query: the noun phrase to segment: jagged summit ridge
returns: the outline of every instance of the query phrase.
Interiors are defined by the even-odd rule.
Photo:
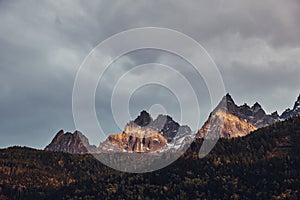
[[[257,129],[255,126],[240,119],[236,116],[229,113],[221,109],[220,109],[211,114],[210,116],[201,129],[197,132],[198,137],[204,138],[216,139],[220,137],[225,138],[241,137],[244,136]]]
[[[149,124],[153,122],[153,120],[149,113],[147,111],[143,110],[140,114],[133,122],[137,125],[138,125],[142,127],[148,126]]]
[[[294,105],[293,110],[300,110],[300,93],[297,99],[297,100]]]
[[[198,131],[197,136],[199,137],[210,136],[210,138],[217,138],[218,136],[226,138],[245,136],[258,128],[264,127],[272,124],[279,120],[277,112],[275,112],[270,115],[266,114],[261,105],[257,102],[252,106],[247,105],[246,103],[240,106],[236,105],[233,99],[228,92],[222,99],[218,105],[210,115],[208,119],[200,130]]]
[[[174,120],[171,116],[167,115],[159,114],[154,121],[151,116],[147,111],[143,110],[138,117],[134,120],[128,123],[126,126],[141,126],[138,128],[143,129],[152,129],[163,135],[166,139],[167,138],[168,142],[171,142],[178,133],[181,134],[183,129],[187,132],[192,132],[190,128],[187,126],[180,126],[180,124]]]
[[[142,111],[136,119],[129,122],[125,125],[124,130],[121,134],[112,134],[108,136],[108,138],[97,147],[93,145],[90,145],[88,140],[81,132],[77,131],[73,133],[67,132],[65,133],[62,129],[57,133],[49,145],[46,146],[45,150],[50,151],[60,151],[74,154],[93,153],[98,153],[110,151],[119,152],[117,151],[126,152],[139,152],[137,153],[160,151],[162,150],[167,151],[171,149],[177,149],[182,147],[182,142],[191,141],[186,138],[192,138],[193,133],[188,126],[182,126],[167,115],[158,115],[156,119],[153,119],[147,111]]]
[[[50,144],[46,146],[45,150],[48,151],[58,151],[76,154],[81,154],[90,152],[96,150],[96,146],[92,145],[90,145],[88,140],[81,132],[77,131],[73,133],[67,132],[66,133],[62,130],[60,130],[53,139]]]
[[[135,152],[151,152],[158,151],[163,149],[166,150],[180,148],[183,138],[190,136],[192,133],[191,129],[187,126],[180,126],[179,123],[175,122],[171,116],[165,115],[158,115],[156,119],[153,120],[150,114],[146,111],[142,111],[138,117],[134,120],[127,123],[124,129],[123,133],[110,135],[104,142],[100,144],[100,148],[105,151],[112,151]]]
[[[294,104],[293,109],[291,109],[289,108],[284,111],[280,117],[282,119],[287,119],[295,116],[300,115],[300,93],[295,103]]]
[[[274,123],[278,120],[276,115],[268,115],[264,110],[261,105],[257,102],[252,106],[251,107],[245,103],[245,104],[240,106],[236,105],[233,99],[229,93],[227,93],[222,99],[221,101],[214,111],[214,112],[219,110],[220,109],[221,109],[231,114],[236,116],[245,121],[250,123],[259,128],[270,125]]]
[[[171,117],[167,115],[158,115],[154,120],[148,112],[144,110],[140,114],[136,119],[129,122],[125,127],[123,133],[110,135],[99,147],[89,144],[88,140],[83,134],[78,131],[72,133],[61,130],[56,134],[52,141],[45,149],[49,151],[61,151],[71,153],[80,153],[110,151],[145,152],[161,151],[173,149],[179,149],[194,138],[194,134],[188,126],[182,126]],[[218,135],[227,138],[244,136],[256,129],[274,124],[275,122],[284,120],[300,114],[300,94],[298,97],[292,109],[288,109],[280,115],[276,111],[271,114],[267,114],[258,102],[251,106],[245,104],[238,106],[228,92],[222,99],[219,104],[210,115],[208,119],[196,135],[199,137],[205,137],[208,133],[212,136]]]
[[[271,125],[275,123],[295,116],[300,114],[300,94],[297,99],[294,105],[293,109],[287,109],[280,117],[277,111],[276,111],[271,114],[267,114],[259,103],[257,102],[252,106],[247,105],[246,103],[240,106],[236,105],[233,99],[228,92],[222,99],[219,104],[210,115],[208,119],[203,126],[198,132],[198,137],[203,137],[209,133],[212,135],[216,135],[218,134],[222,137],[229,138],[227,137],[243,136],[258,128],[260,128]],[[248,122],[248,125],[244,124]],[[222,118],[219,117],[222,116]]]

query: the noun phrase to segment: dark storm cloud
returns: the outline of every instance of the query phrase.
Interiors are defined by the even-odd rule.
[[[157,1],[41,1],[34,0],[28,1],[12,1],[0,1],[0,133],[1,137],[0,146],[6,146],[15,144],[32,146],[42,148],[47,144],[57,130],[63,128],[71,131],[75,129],[72,117],[72,90],[76,73],[85,56],[100,42],[113,34],[132,28],[148,26],[156,26],[174,29],[182,32],[192,37],[203,45],[208,51],[218,66],[223,76],[226,88],[231,93],[238,103],[254,103],[257,99],[268,112],[278,109],[282,112],[284,108],[292,105],[299,92],[300,56],[300,4],[298,0],[276,1],[241,1],[235,0],[227,1],[223,0],[209,1],[175,1],[171,0]],[[108,132],[116,131],[110,119],[104,116],[110,116],[109,97],[114,83],[120,76],[134,65],[150,62],[163,62],[181,70],[195,86],[199,79],[188,66],[175,59],[176,63],[166,54],[155,55],[148,52],[129,55],[118,63],[103,77],[103,81],[96,99],[99,118],[105,123]],[[200,83],[196,91],[202,94],[206,92],[205,84]],[[151,103],[151,99],[140,95],[139,99],[147,104]],[[161,78],[168,78],[167,74],[161,74]],[[204,104],[209,101],[206,97]]]

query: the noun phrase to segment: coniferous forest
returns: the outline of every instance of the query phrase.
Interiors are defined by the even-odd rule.
[[[23,147],[12,147],[0,150],[0,199],[135,199],[300,199],[300,118],[296,117],[258,130],[245,137],[229,139],[220,139],[210,154],[202,159],[198,159],[198,152],[203,140],[199,139],[194,141],[188,151],[175,162],[167,167],[150,173],[134,174],[117,171],[105,166],[90,155],[75,155],[58,152],[49,152]]]

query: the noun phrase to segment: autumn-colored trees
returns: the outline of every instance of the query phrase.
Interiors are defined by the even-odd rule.
[[[116,171],[102,164],[90,155],[74,155],[57,152],[46,152],[23,147],[14,147],[0,150],[0,199],[112,199],[208,199],[299,199],[300,177],[300,162],[299,158],[300,148],[300,118],[294,118],[284,122],[280,122],[272,126],[258,130],[252,134],[242,138],[226,139],[220,139],[211,153],[201,160],[197,156],[202,140],[198,139],[185,154],[175,162],[163,169],[151,173],[139,174],[132,174]],[[173,156],[165,154],[166,157]]]

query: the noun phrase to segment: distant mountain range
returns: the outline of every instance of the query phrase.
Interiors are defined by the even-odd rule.
[[[247,135],[253,131],[263,127],[269,126],[279,121],[282,121],[295,116],[300,115],[300,94],[292,109],[287,109],[279,116],[277,112],[270,114],[266,114],[261,105],[257,102],[251,107],[246,104],[237,106],[230,94],[226,94],[222,99],[216,108],[212,112],[207,120],[202,127],[196,134],[187,126],[182,126],[167,115],[159,115],[154,121],[148,112],[142,111],[136,119],[126,124],[123,133],[109,135],[107,139],[98,146],[90,145],[88,140],[83,134],[78,131],[71,133],[64,133],[62,130],[58,132],[52,141],[45,149],[48,151],[59,151],[78,154],[86,153],[111,152],[131,152],[148,153],[160,151],[176,151],[185,149],[195,136],[198,138],[225,138],[242,137]]]
[[[185,147],[183,141],[188,140],[192,141],[194,134],[188,126],[182,126],[175,122],[172,117],[165,115],[159,115],[154,121],[148,112],[142,111],[136,119],[126,124],[123,133],[109,135],[108,138],[97,147],[93,145],[90,145],[88,140],[81,132],[77,131],[73,133],[64,133],[62,129],[58,132],[50,144],[46,146],[45,150],[50,151],[57,151],[80,154],[84,153],[115,152],[137,152],[142,153],[160,151],[170,151]]]

